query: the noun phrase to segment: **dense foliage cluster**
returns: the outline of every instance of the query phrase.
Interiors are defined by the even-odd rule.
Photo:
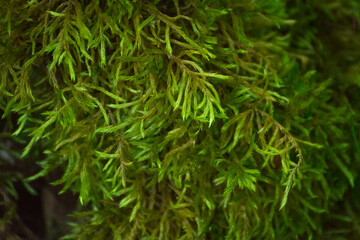
[[[62,192],[70,191],[78,195],[82,207],[73,216],[72,231],[65,239],[330,239],[359,239],[360,147],[360,93],[360,2],[356,0],[185,0],[0,0],[0,90],[0,108],[9,125],[1,135],[2,149],[7,149],[3,142],[12,140],[25,145],[21,161],[34,161],[44,169],[27,181],[45,176],[55,169],[63,169],[63,176],[54,183],[64,186]],[[6,172],[1,172],[1,203],[10,206],[13,192],[12,183],[18,176],[8,177]],[[11,209],[3,218],[11,221]],[[17,126],[10,124],[15,117]],[[8,149],[9,154],[18,155]]]

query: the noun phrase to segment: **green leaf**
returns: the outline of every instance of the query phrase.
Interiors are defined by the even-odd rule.
[[[90,181],[90,177],[86,166],[84,165],[80,173],[80,179],[81,183],[79,200],[82,205],[86,205],[88,201],[90,194],[90,188],[91,184]]]
[[[126,101],[126,100],[122,98],[117,95],[110,92],[101,87],[89,84],[87,86],[94,89],[98,90],[110,97],[114,99],[115,100],[122,102]]]
[[[334,154],[332,154],[332,159],[334,162],[339,168],[347,178],[352,187],[354,187],[354,177],[350,171],[340,159]]]
[[[296,169],[293,169],[288,177],[287,176],[286,187],[283,196],[280,206],[279,210],[283,209],[285,206],[287,202],[288,197],[290,190],[293,186],[295,177],[295,172],[299,170]]]
[[[170,40],[170,27],[167,23],[165,33],[166,49],[169,54],[172,54],[172,50]]]
[[[52,11],[46,11],[49,13],[53,16],[58,17],[64,17],[65,15],[66,14],[60,13],[59,13]]]

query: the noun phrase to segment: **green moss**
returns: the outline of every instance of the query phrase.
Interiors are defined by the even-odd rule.
[[[65,239],[306,239],[355,239],[359,237],[356,227],[359,220],[359,207],[355,190],[359,188],[358,173],[360,167],[359,126],[360,55],[359,18],[360,3],[355,0],[345,2],[338,0],[305,1],[268,0],[208,1],[193,0],[181,1],[114,0],[28,1],[1,1],[0,56],[0,106],[6,119],[16,115],[19,123],[10,132],[27,142],[21,157],[35,160],[44,169],[27,180],[45,176],[55,169],[63,169],[63,176],[54,183],[64,186],[62,190],[77,193],[84,211],[76,213],[71,233]]]

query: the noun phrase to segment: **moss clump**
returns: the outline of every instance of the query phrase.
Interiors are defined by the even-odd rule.
[[[360,55],[359,20],[360,3],[356,0],[287,1],[283,0],[215,0],[211,1],[189,0],[184,1],[116,0],[28,1],[0,1],[1,26],[0,31],[0,107],[9,123],[15,117],[18,125],[9,128],[10,134],[27,143],[21,155],[27,161],[34,161],[42,167],[41,171],[27,181],[46,176],[55,169],[63,170],[62,177],[54,183],[78,195],[81,208],[75,215],[71,233],[65,239],[298,239],[309,238],[356,239],[360,234],[355,230],[359,220],[359,206],[356,190],[360,187],[357,173],[360,167],[359,126]]]

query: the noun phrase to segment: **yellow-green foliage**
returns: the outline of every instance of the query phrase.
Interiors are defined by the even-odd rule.
[[[357,200],[360,184],[357,172],[360,168],[359,128],[360,104],[360,46],[359,21],[360,3],[356,0],[252,0],[68,0],[0,0],[0,106],[6,118],[17,117],[18,125],[11,133],[27,142],[21,157],[43,156],[35,161],[44,169],[27,180],[45,176],[54,169],[63,169],[63,176],[54,184],[61,184],[64,190],[77,193],[84,211],[76,213],[68,239],[328,239],[356,239],[360,237],[356,229],[359,223],[359,205]]]

